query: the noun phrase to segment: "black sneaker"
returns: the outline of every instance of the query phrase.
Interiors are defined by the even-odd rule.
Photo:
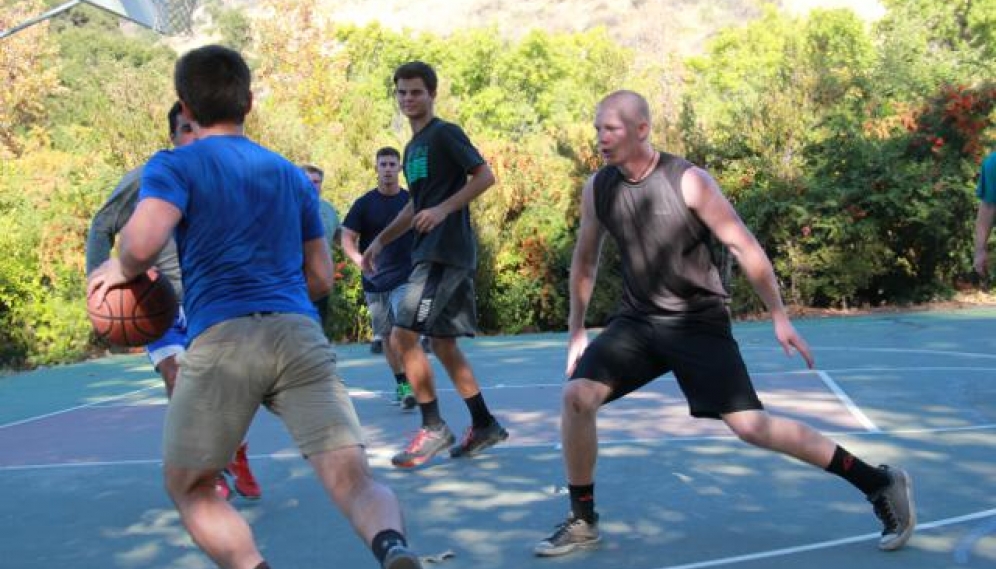
[[[450,456],[454,458],[471,457],[485,449],[508,439],[508,432],[495,420],[489,426],[481,428],[468,427],[462,439],[458,445],[453,446],[450,450]]]
[[[402,545],[396,545],[387,552],[382,564],[382,569],[422,569],[421,563],[418,557],[412,552]]]
[[[392,457],[392,464],[399,468],[414,468],[423,464],[456,440],[447,425],[443,424],[439,429],[431,429],[424,427],[420,429],[409,443],[405,450]]]
[[[570,514],[566,520],[557,526],[551,535],[538,543],[534,548],[534,553],[539,556],[549,557],[568,554],[578,549],[587,549],[596,547],[600,541],[600,537],[597,525],[598,520],[597,513],[593,522],[589,522]]]
[[[873,504],[874,514],[884,523],[879,544],[879,549],[889,551],[901,548],[910,539],[916,524],[916,514],[912,491],[912,480],[908,473],[901,469],[883,465],[879,467],[890,477],[890,484],[866,498]]]
[[[383,353],[383,341],[379,338],[375,338],[370,344],[370,352],[373,354],[379,354]]]

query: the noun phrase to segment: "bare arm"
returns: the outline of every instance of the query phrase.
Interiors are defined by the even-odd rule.
[[[413,218],[413,226],[415,230],[424,233],[428,233],[442,222],[446,216],[463,208],[496,183],[495,176],[487,163],[482,163],[470,172],[470,177],[464,187],[455,193],[446,200],[436,206],[422,210]]]
[[[88,295],[131,281],[151,267],[173,233],[174,229],[181,219],[181,212],[176,206],[164,200],[156,198],[147,198],[140,201],[119,235],[119,257],[106,261],[91,274],[88,286]]]
[[[687,205],[733,254],[744,274],[771,314],[777,339],[788,354],[792,348],[798,350],[810,368],[815,364],[806,341],[794,329],[785,310],[772,264],[755,237],[744,224],[733,207],[721,192],[718,186],[709,174],[699,168],[690,168],[682,177],[682,194]]]
[[[581,217],[577,240],[571,262],[569,282],[569,291],[570,295],[568,324],[569,340],[566,374],[570,375],[587,345],[587,339],[584,324],[586,311],[590,301],[597,275],[600,253],[605,231],[595,215],[593,178],[589,178],[582,190]]]
[[[974,256],[973,267],[978,274],[985,279],[988,275],[988,242],[994,223],[994,217],[996,217],[996,204],[987,203],[982,200],[979,205],[975,226],[974,249]]]
[[[91,222],[88,232],[85,249],[86,255],[86,271],[89,276],[96,268],[109,259],[117,236],[128,220],[135,206],[140,178],[140,170],[134,170],[123,177],[108,199],[97,212]]]
[[[303,242],[304,260],[304,272],[310,300],[314,301],[322,298],[330,294],[334,285],[334,267],[326,238],[323,236]]]
[[[151,267],[172,235],[174,229],[181,219],[181,212],[176,206],[164,200],[156,198],[147,198],[140,201],[131,217],[120,233],[119,255],[123,275],[131,280]]]
[[[341,236],[340,240],[342,249],[350,260],[359,267],[362,266],[362,255],[359,249],[359,242],[360,234],[357,232],[343,226],[341,232]]]

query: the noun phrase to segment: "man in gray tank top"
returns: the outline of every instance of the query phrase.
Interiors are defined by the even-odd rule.
[[[726,291],[717,268],[714,239],[728,248],[771,314],[776,338],[788,355],[796,350],[811,369],[815,363],[807,343],[791,324],[780,295],[774,271],[767,255],[708,173],[678,157],[656,151],[649,141],[650,117],[646,99],[632,91],[617,91],[604,98],[597,107],[595,123],[599,151],[606,164],[583,188],[580,226],[571,266],[568,360],[566,372],[570,379],[563,390],[561,431],[572,513],[550,536],[535,545],[535,554],[550,557],[597,545],[600,538],[594,503],[594,470],[597,454],[596,419],[598,408],[639,388],[667,372],[673,372],[693,416],[720,419],[743,441],[794,457],[844,478],[866,495],[883,526],[878,548],[892,551],[906,544],[916,524],[910,476],[903,470],[887,466],[872,467],[810,427],[794,420],[768,415],[758,399],[731,330]],[[600,249],[606,233],[616,240],[623,262],[624,294],[620,309],[603,332],[589,345],[583,321],[596,278]]]

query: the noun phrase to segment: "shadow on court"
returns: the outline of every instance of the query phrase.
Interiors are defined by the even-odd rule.
[[[393,381],[381,357],[370,355],[364,344],[339,347],[340,366],[366,430],[372,465],[403,501],[412,544],[425,556],[452,550],[454,557],[426,567],[475,568],[687,569],[713,567],[774,568],[987,568],[996,566],[996,341],[996,309],[975,309],[955,312],[802,320],[796,324],[816,351],[818,371],[806,371],[799,357],[787,358],[775,343],[769,323],[739,323],[734,329],[763,401],[772,412],[801,419],[824,431],[866,460],[900,465],[913,474],[921,528],[903,551],[882,554],[875,547],[879,525],[865,499],[842,480],[782,456],[755,449],[730,437],[719,422],[692,419],[670,375],[603,409],[599,420],[600,451],[596,489],[603,541],[600,549],[562,558],[538,559],[530,551],[568,512],[558,434],[565,337],[561,334],[474,339],[461,343],[480,379],[489,404],[511,433],[509,442],[471,460],[439,459],[413,473],[393,470],[388,459],[418,426],[418,416],[388,405]],[[159,459],[165,399],[158,379],[141,356],[121,356],[0,379],[0,549],[4,568],[200,568],[212,566],[186,536],[162,487]],[[375,561],[331,504],[275,417],[261,411],[249,432],[250,459],[265,494],[259,502],[233,501],[253,527],[262,550],[275,568],[376,567]],[[441,410],[455,432],[465,429],[469,415],[443,374],[439,376]]]

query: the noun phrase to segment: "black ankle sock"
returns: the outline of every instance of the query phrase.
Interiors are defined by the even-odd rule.
[[[439,429],[444,423],[440,415],[437,398],[427,403],[419,403],[422,417],[422,426],[431,429]]]
[[[588,485],[568,485],[572,512],[575,517],[580,518],[592,524],[595,518],[594,503],[594,484]]]
[[[407,547],[407,543],[403,535],[394,530],[388,529],[380,532],[376,534],[372,541],[371,546],[372,551],[379,563],[383,563],[385,557],[388,551],[395,546],[399,545]]]
[[[270,569],[270,567],[266,561],[264,561],[257,565],[255,569]]]
[[[402,373],[394,374],[394,376],[397,384],[402,384],[409,383],[409,381],[407,377],[405,372],[400,372]]]
[[[838,444],[830,463],[825,470],[845,479],[865,494],[868,495],[890,484],[890,478],[883,470],[871,466],[851,454]]]
[[[492,424],[495,419],[491,414],[483,398],[482,392],[464,400],[472,416],[472,424],[474,428],[483,428]]]

